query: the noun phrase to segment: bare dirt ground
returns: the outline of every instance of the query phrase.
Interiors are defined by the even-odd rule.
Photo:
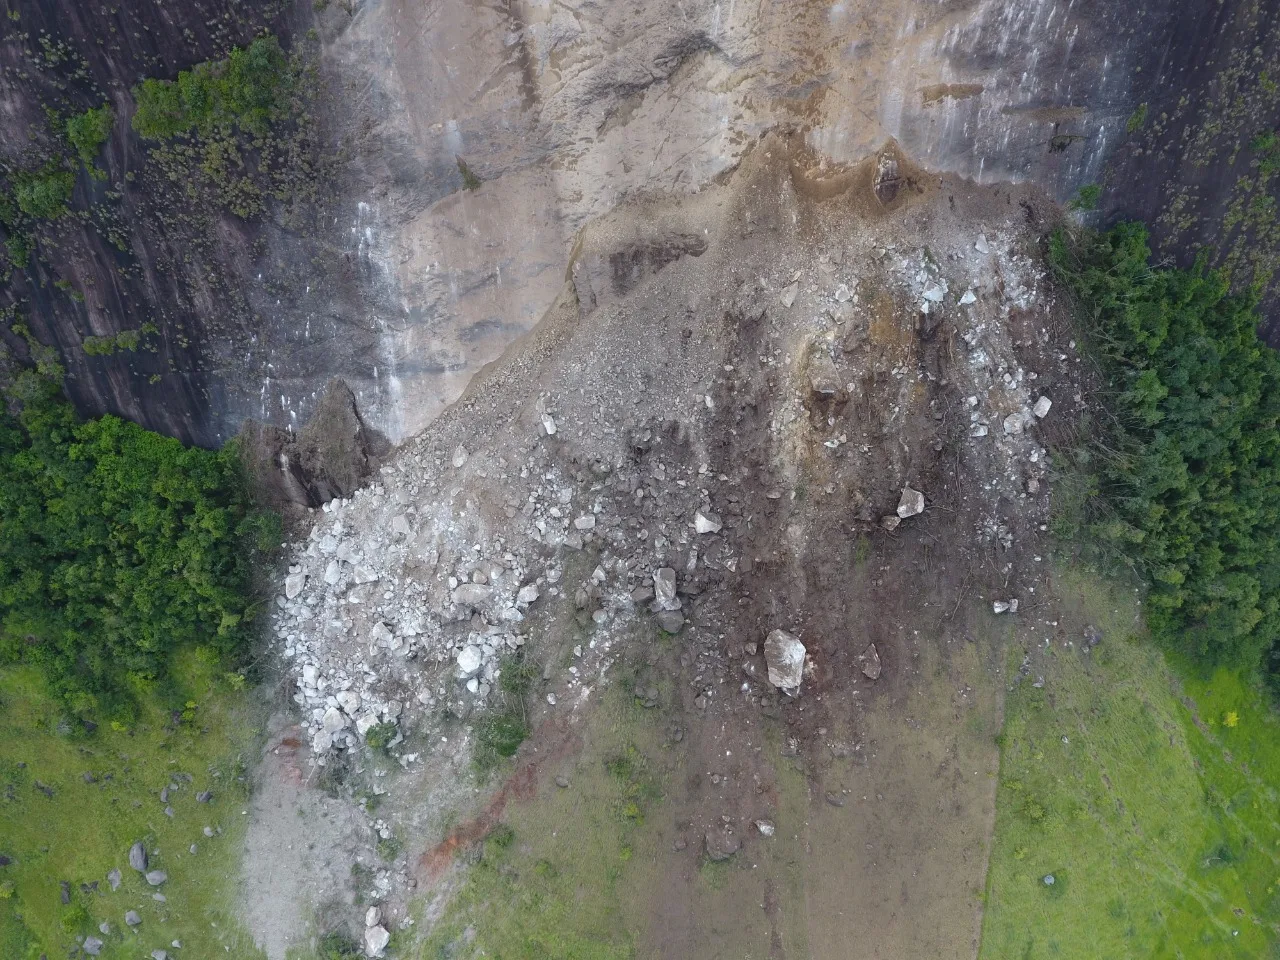
[[[993,805],[1006,642],[1033,627],[1047,499],[1045,433],[1069,423],[1079,406],[1076,363],[1047,290],[1039,247],[1055,209],[1031,189],[981,186],[916,170],[893,146],[856,168],[829,168],[793,139],[768,137],[725,182],[692,198],[629,205],[584,230],[565,291],[540,326],[482,374],[455,407],[387,462],[375,492],[329,510],[294,556],[298,598],[279,602],[278,633],[298,671],[307,735],[327,764],[368,765],[333,690],[359,691],[359,703],[389,704],[412,760],[390,778],[380,815],[406,842],[378,896],[388,920],[404,926],[423,897],[427,929],[465,876],[453,863],[516,804],[537,804],[589,734],[602,693],[624,670],[669,721],[669,743],[679,743],[646,876],[656,879],[629,892],[641,957],[972,957],[976,952]],[[461,776],[475,719],[490,709],[504,639],[544,667],[531,699],[534,733],[496,794],[480,793]],[[771,685],[761,645],[773,628],[795,633],[806,646],[804,681],[796,696]],[[636,642],[637,627],[655,637],[654,574],[675,571],[679,621],[673,643]],[[327,553],[351,536],[388,589],[378,607]],[[470,648],[485,665],[467,687],[455,677]],[[366,640],[374,623],[389,623],[394,657]],[[924,513],[897,510],[905,488],[924,493]],[[500,600],[525,582],[539,586],[538,601]],[[727,851],[719,882],[708,883],[706,864]],[[1044,420],[1031,411],[1042,395],[1053,402]]]

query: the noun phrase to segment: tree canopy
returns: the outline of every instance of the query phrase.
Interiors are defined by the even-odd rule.
[[[169,655],[179,646],[195,643],[227,656],[244,651],[255,614],[251,573],[256,554],[278,536],[272,517],[255,511],[243,487],[235,449],[211,451],[188,447],[113,416],[82,422],[54,385],[30,372],[18,378],[18,414],[0,413],[0,658],[37,664],[74,710],[89,711],[163,676]]]
[[[1280,635],[1280,359],[1255,333],[1260,320],[1254,299],[1230,295],[1226,277],[1199,264],[1189,270],[1152,268],[1145,226],[1126,222],[1103,234],[1055,235],[1050,260],[1081,306],[1093,346],[1112,387],[1107,397],[1111,421],[1095,453],[1096,487],[1089,519],[1092,532],[1131,555],[1150,583],[1147,622],[1156,635],[1207,662],[1256,665]]]

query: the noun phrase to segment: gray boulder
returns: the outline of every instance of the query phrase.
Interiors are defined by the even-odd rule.
[[[776,628],[768,634],[764,646],[764,654],[768,668],[769,683],[785,691],[795,691],[801,687],[806,649],[797,636]]]

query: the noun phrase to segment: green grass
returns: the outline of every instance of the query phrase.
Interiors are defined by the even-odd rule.
[[[558,789],[547,775],[536,801],[508,803],[503,820],[478,848],[479,856],[419,951],[408,955],[425,958],[486,956],[498,960],[553,957],[557,960],[624,960],[634,955],[632,908],[645,909],[651,858],[640,854],[657,843],[653,813],[660,808],[668,760],[661,745],[660,712],[637,707],[623,690],[614,689],[591,724],[590,740],[565,771],[572,781],[569,789]]]
[[[1238,674],[1221,670],[1209,677],[1192,676],[1184,665],[1171,665],[1154,645],[1135,631],[1136,604],[1132,596],[1083,577],[1067,576],[1059,587],[1075,606],[1062,621],[1069,638],[1077,638],[1086,622],[1102,627],[1106,637],[1091,655],[1056,643],[1043,690],[1026,678],[1008,695],[981,956],[993,958],[1208,958],[1277,956],[1272,925],[1280,921],[1280,831],[1275,784],[1280,782],[1280,729],[1261,692]]]
[[[0,900],[0,955],[9,960],[68,955],[77,934],[92,934],[106,941],[102,958],[136,958],[180,939],[184,958],[253,958],[262,956],[235,919],[234,878],[243,837],[247,791],[242,759],[254,755],[258,716],[247,695],[229,688],[214,670],[192,654],[176,665],[169,689],[148,702],[137,725],[125,730],[104,725],[91,733],[66,716],[34,671],[21,667],[0,669],[0,851],[15,862],[0,868],[0,885],[9,896]],[[152,899],[153,890],[128,866],[127,851],[134,840],[143,840],[151,854],[151,868],[167,872],[163,904]],[[182,772],[193,777],[168,799],[175,815],[168,818],[158,794]],[[122,918],[132,908],[143,918],[137,934],[128,932]],[[120,868],[124,882],[113,894],[106,878],[111,868]],[[71,883],[72,904],[61,904],[60,882]],[[197,792],[211,790],[212,802],[197,804]],[[210,840],[203,835],[205,825],[224,831]],[[97,891],[81,892],[81,885],[97,881]],[[112,926],[109,936],[97,931],[104,920]],[[54,790],[48,798],[36,781]],[[174,711],[191,719],[174,722]]]

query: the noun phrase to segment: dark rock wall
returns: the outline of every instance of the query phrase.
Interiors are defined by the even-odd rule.
[[[130,88],[145,76],[172,78],[180,69],[247,43],[264,27],[288,39],[299,23],[291,4],[237,2],[233,0],[132,0],[112,4],[69,0],[5,0],[0,5],[0,151],[6,161],[36,163],[53,148],[45,107],[68,113],[109,102],[117,113],[115,127],[97,162],[107,175],[101,181],[79,171],[73,201],[75,213],[43,228],[28,271],[14,271],[0,287],[0,305],[13,305],[39,342],[56,347],[67,373],[66,390],[85,413],[113,412],[189,442],[215,446],[236,429],[226,416],[225,377],[233,355],[250,349],[259,324],[253,306],[241,291],[241,278],[256,267],[270,234],[261,226],[227,214],[217,217],[213,232],[192,230],[171,195],[158,195],[145,175],[145,148],[128,124],[133,110]],[[150,348],[89,357],[82,348],[83,338],[136,329],[149,321],[160,331]],[[5,329],[5,342],[21,359],[30,356],[24,340]]]

